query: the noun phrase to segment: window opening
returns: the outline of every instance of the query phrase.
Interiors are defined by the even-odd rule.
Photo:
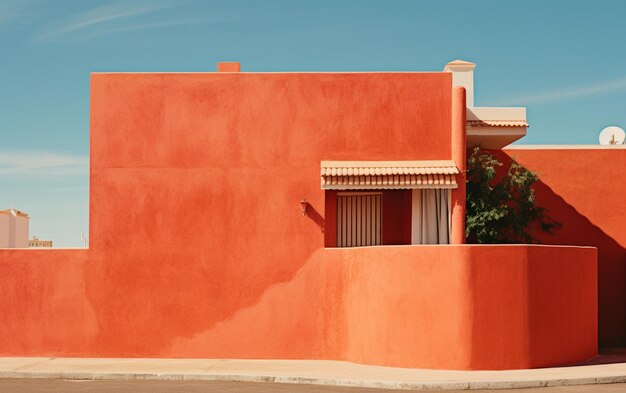
[[[382,193],[378,192],[369,192],[367,193],[338,193],[337,198],[337,247],[343,247],[373,246],[382,244]]]

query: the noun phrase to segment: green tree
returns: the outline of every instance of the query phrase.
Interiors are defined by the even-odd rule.
[[[476,146],[468,159],[467,172],[466,237],[469,243],[491,244],[496,243],[506,244],[515,243],[538,243],[537,239],[532,236],[530,229],[534,227],[546,232],[551,232],[561,225],[550,218],[545,209],[535,206],[535,194],[532,186],[538,180],[538,176],[515,162],[511,164],[507,172],[500,175],[498,170],[503,164],[493,155]]]

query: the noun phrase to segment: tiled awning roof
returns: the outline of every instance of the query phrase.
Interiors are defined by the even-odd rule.
[[[371,189],[406,189],[429,188],[457,188],[456,176],[459,172],[454,161],[321,161],[321,187],[326,190]]]

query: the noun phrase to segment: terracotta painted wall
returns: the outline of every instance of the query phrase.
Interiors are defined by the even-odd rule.
[[[96,74],[92,75],[90,245],[97,263],[92,270],[90,298],[99,304],[98,319],[109,328],[104,333],[110,355],[123,351],[157,354],[166,349],[170,338],[192,336],[230,318],[236,310],[254,304],[268,287],[291,279],[311,253],[323,246],[322,222],[300,216],[300,201],[304,196],[310,203],[310,210],[324,216],[324,195],[320,188],[320,161],[326,159],[345,160],[376,159],[446,159],[450,157],[451,76],[439,73],[341,74],[232,74],[204,73],[200,74]],[[130,330],[154,338],[144,342],[122,333]],[[162,300],[146,306],[145,299],[156,295]],[[145,314],[150,323],[141,320]]]
[[[212,315],[206,310],[221,304],[214,298],[197,297],[193,302],[183,298],[197,288],[179,288],[179,297],[169,300],[183,310],[184,320],[176,319],[161,292],[146,294],[141,305],[150,311],[128,315],[133,303],[118,310],[117,320],[101,320],[101,310],[110,308],[109,303],[121,303],[122,293],[111,299],[91,300],[90,269],[96,264],[88,259],[88,251],[0,251],[0,272],[15,279],[3,283],[0,305],[3,309],[0,356],[82,356],[333,359],[389,366],[452,369],[507,369],[569,364],[593,358],[597,353],[596,296],[596,249],[589,248],[535,246],[388,246],[351,249],[320,249],[312,253],[290,279],[266,287],[255,301],[241,307],[231,306],[229,316],[216,323],[190,326],[194,313],[203,313],[208,320]],[[153,333],[150,325],[163,321],[160,335]],[[246,291],[246,286],[233,286],[233,291]],[[176,334],[186,328],[195,330],[190,334]]]
[[[268,287],[290,280],[313,252],[323,246],[324,195],[320,188],[319,165],[322,159],[350,160],[371,159],[450,159],[451,75],[440,73],[349,73],[233,74],[203,73],[199,74],[93,74],[91,112],[90,241],[84,295],[92,308],[99,327],[96,347],[71,350],[75,353],[92,353],[100,356],[133,355],[157,356],[166,353],[172,338],[191,336],[231,317],[238,309],[254,304]],[[311,203],[309,215],[303,220],[299,202],[303,196]],[[1,252],[3,263],[19,265],[16,254]],[[71,327],[76,322],[71,316],[58,315]],[[69,351],[60,347],[41,348],[41,352]],[[60,252],[63,259],[75,259],[73,251]],[[15,306],[26,310],[32,306],[17,299]],[[12,277],[9,265],[6,277]]]
[[[381,249],[360,249],[356,252],[341,250],[327,250],[334,258],[339,257],[349,264],[349,286],[347,295],[348,337],[347,357],[352,360],[376,364],[379,359],[385,359],[385,364],[425,368],[466,369],[503,369],[526,368],[568,364],[591,358],[597,354],[595,248],[581,248],[531,246],[404,246]]]
[[[566,244],[592,246],[598,247],[599,331],[599,346],[626,346],[626,208],[624,202],[626,186],[623,175],[626,164],[626,149],[615,148],[591,149],[582,147],[565,149],[513,149],[505,150],[506,158],[513,159],[539,175],[540,179],[536,188],[537,204],[549,209],[551,215],[564,226],[553,235],[539,234],[540,240],[548,244]]]
[[[360,250],[324,250],[324,194],[320,188],[319,164],[322,159],[359,160],[450,159],[451,75],[442,73],[326,74],[203,74],[96,74],[92,75],[90,211],[90,250],[0,251],[0,327],[0,356],[238,357],[340,359],[409,367],[498,368],[559,364],[586,359],[595,353],[595,334],[588,324],[594,317],[595,249],[542,249],[534,255],[530,248],[490,248],[454,246],[364,248]],[[530,281],[535,264],[543,264],[552,285],[536,287]],[[533,315],[554,315],[560,322],[545,328]],[[301,216],[300,201],[304,196],[310,203],[308,216]],[[576,337],[563,333],[563,323],[575,327]],[[550,350],[535,346],[548,340],[557,342]],[[531,302],[532,298],[553,297],[554,303]],[[450,356],[450,343],[458,347],[461,355]],[[512,311],[521,325],[508,323]],[[519,271],[511,280],[509,269]]]

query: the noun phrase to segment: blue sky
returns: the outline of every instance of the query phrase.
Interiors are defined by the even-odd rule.
[[[475,62],[475,101],[477,106],[527,106],[530,129],[522,144],[597,144],[597,133],[607,125],[626,126],[626,1],[459,1],[393,0],[239,1],[235,0],[127,1],[70,1],[0,0],[0,209],[13,206],[31,214],[31,235],[54,240],[57,247],[80,246],[80,230],[88,228],[89,74],[95,71],[214,71],[217,61],[241,61],[243,71],[439,71],[449,61],[459,58]]]

